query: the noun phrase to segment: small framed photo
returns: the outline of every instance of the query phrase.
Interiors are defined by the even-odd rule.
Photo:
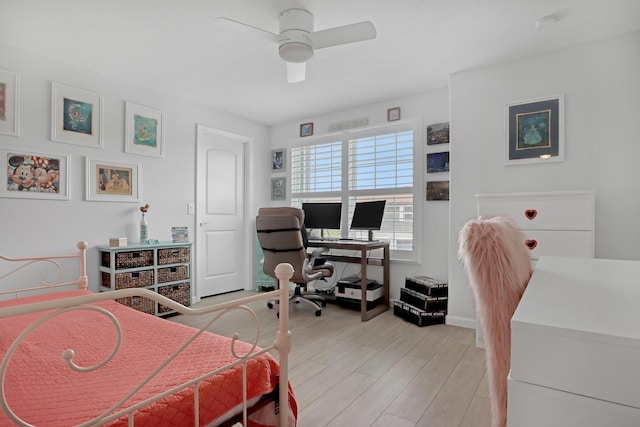
[[[172,238],[172,242],[177,243],[183,243],[188,242],[188,227],[186,226],[174,226],[172,227],[171,228]]]
[[[91,201],[137,202],[140,200],[139,183],[140,166],[136,164],[124,164],[86,158],[86,200]]]
[[[448,172],[449,170],[449,152],[438,152],[434,153],[427,153],[426,157],[427,165],[427,173]]]
[[[392,108],[387,109],[387,120],[389,121],[393,121],[400,120],[400,107],[396,107]]]
[[[0,134],[15,136],[19,136],[19,75],[11,71],[0,69]]]
[[[4,182],[0,189],[0,197],[51,199],[69,200],[68,172],[69,156],[65,155],[28,152],[15,149],[0,149],[0,154],[6,175]]]
[[[449,201],[449,181],[433,181],[426,183],[426,200],[429,201]]]
[[[428,125],[426,129],[427,139],[427,145],[433,145],[438,144],[449,143],[450,141],[449,137],[450,133],[450,128],[448,122],[444,123],[440,123],[436,124]]]
[[[300,137],[304,137],[313,135],[313,123],[305,123],[300,125]]]
[[[271,200],[273,201],[286,200],[286,181],[285,177],[271,178]]]
[[[102,133],[103,98],[95,93],[59,84],[54,82],[52,86],[52,130],[51,139],[56,142],[60,142],[81,145],[86,147],[103,148]]]
[[[164,112],[144,106],[126,102],[126,122],[125,151],[129,153],[163,158],[164,154]]]
[[[563,95],[558,95],[544,98],[540,98],[507,104],[505,108],[505,124],[506,132],[505,155],[505,164],[509,165],[539,162],[564,161],[564,118]]]
[[[272,150],[271,155],[271,172],[286,172],[286,149],[275,149],[277,150]]]

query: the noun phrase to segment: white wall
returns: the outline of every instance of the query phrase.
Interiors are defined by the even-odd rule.
[[[170,227],[176,225],[188,225],[192,241],[195,234],[195,216],[187,214],[187,202],[195,202],[196,192],[195,171],[196,123],[246,136],[253,141],[253,151],[249,155],[249,168],[253,177],[248,185],[253,196],[248,207],[249,229],[253,231],[252,219],[260,206],[268,200],[267,188],[262,184],[268,171],[266,159],[268,155],[267,127],[231,114],[191,103],[162,93],[113,79],[103,75],[0,44],[0,67],[20,73],[20,91],[21,135],[17,137],[0,135],[0,146],[20,150],[69,155],[70,201],[0,198],[0,231],[1,241],[0,254],[31,256],[72,252],[78,240],[89,241],[88,266],[91,289],[97,289],[97,245],[108,244],[109,237],[127,236],[130,242],[138,242],[139,206],[149,202],[151,207],[147,216],[150,224],[150,237],[165,241],[171,240]],[[50,141],[51,103],[51,81],[102,94],[104,98],[104,147],[99,149]],[[142,202],[126,203],[85,201],[85,156],[95,159],[124,163],[140,163]],[[165,157],[161,159],[124,153],[125,101],[165,111]]]
[[[394,99],[315,117],[308,117],[295,122],[270,128],[269,140],[272,149],[285,147],[290,148],[301,141],[299,137],[299,127],[301,123],[314,122],[314,136],[327,134],[330,124],[366,117],[370,126],[387,123],[387,109],[393,107],[401,107],[401,120],[417,120],[419,130],[416,140],[426,148],[425,129],[427,125],[448,121],[449,111],[448,88],[442,89]],[[445,201],[425,201],[426,171],[426,160],[423,153],[420,163],[422,167],[417,184],[422,187],[420,192],[423,203],[422,233],[419,244],[423,245],[420,263],[392,262],[390,271],[391,281],[391,298],[398,298],[406,276],[426,275],[444,280],[448,272],[448,227],[449,203]],[[438,146],[438,151],[445,151],[449,149],[449,144]],[[286,205],[291,201],[288,187],[288,199],[280,203]],[[376,273],[371,267],[374,278]],[[420,149],[421,154],[426,150]]]
[[[449,250],[449,323],[474,326],[475,310],[471,292],[464,271],[457,258],[457,234],[466,221],[476,216],[475,194],[485,193],[574,190],[594,190],[596,194],[596,220],[595,253],[597,258],[640,259],[640,247],[636,241],[640,233],[640,166],[640,134],[638,130],[640,106],[640,33],[595,42],[485,68],[456,73],[450,79],[451,125],[451,197]],[[564,93],[565,99],[565,162],[512,166],[504,166],[504,131],[503,116],[505,103]]]

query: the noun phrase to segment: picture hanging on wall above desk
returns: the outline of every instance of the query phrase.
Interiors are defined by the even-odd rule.
[[[427,161],[427,173],[448,172],[449,170],[449,152],[438,152],[434,153],[427,153],[426,157]]]
[[[428,125],[426,129],[427,139],[427,145],[441,144],[450,142],[449,135],[450,134],[449,127],[449,122],[444,123],[440,123]]]
[[[271,178],[271,200],[274,201],[282,200],[286,200],[286,178],[284,177]]]
[[[449,201],[449,181],[431,181],[426,183],[426,201]]]

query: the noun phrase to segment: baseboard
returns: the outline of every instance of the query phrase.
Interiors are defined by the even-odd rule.
[[[447,315],[446,318],[446,324],[454,326],[457,326],[472,329],[476,329],[476,324],[475,319],[471,319],[462,317]]]

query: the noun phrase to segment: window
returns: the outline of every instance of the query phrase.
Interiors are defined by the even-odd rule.
[[[414,259],[415,253],[416,229],[414,221],[416,190],[414,171],[417,157],[415,144],[415,125],[404,123],[348,132],[328,137],[318,138],[303,146],[296,146],[291,149],[291,181],[292,205],[300,207],[303,202],[324,202],[341,201],[343,205],[342,226],[342,235],[354,238],[366,238],[366,232],[349,230],[355,203],[383,199],[387,200],[381,231],[374,232],[375,237],[389,241],[393,259]],[[340,231],[334,231],[329,234],[339,238]]]

